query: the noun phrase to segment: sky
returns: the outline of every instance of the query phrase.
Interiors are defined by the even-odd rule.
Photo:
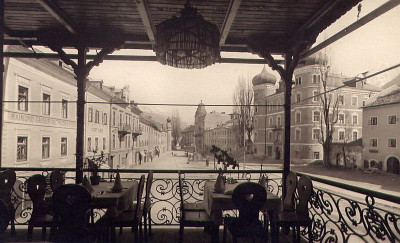
[[[232,107],[223,107],[207,106],[207,104],[216,104],[221,105],[232,104],[232,96],[239,79],[251,79],[262,71],[264,65],[256,64],[215,64],[204,69],[196,70],[177,69],[154,62],[105,61],[97,67],[93,68],[90,74],[90,79],[103,80],[105,85],[115,86],[120,89],[125,85],[130,85],[131,99],[138,103],[162,104],[185,104],[196,105],[202,102],[206,105],[207,112],[216,111],[232,112]],[[332,72],[339,73],[350,77],[366,71],[370,74],[393,65],[400,63],[400,5],[326,48],[326,51],[330,58]],[[178,111],[182,120],[187,124],[193,124],[196,106],[147,106],[143,109],[150,109],[154,112],[159,112],[168,115],[174,110]],[[316,44],[328,38],[357,20],[357,6],[319,35]],[[378,0],[366,0],[362,2],[361,17],[379,6],[386,1]],[[400,72],[400,68],[379,76],[373,81],[380,83],[388,81]],[[258,56],[250,54],[228,53],[221,53],[221,57],[235,57],[258,58]],[[137,51],[114,52],[115,54],[155,55],[150,51]],[[268,67],[268,71],[275,75],[279,81],[279,75]]]

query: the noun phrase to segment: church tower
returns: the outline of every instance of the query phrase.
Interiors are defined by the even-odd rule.
[[[195,146],[196,152],[200,153],[203,152],[204,148],[204,136],[205,124],[205,120],[207,113],[204,104],[201,102],[198,106],[198,107],[195,114],[195,127],[194,132],[195,142]]]

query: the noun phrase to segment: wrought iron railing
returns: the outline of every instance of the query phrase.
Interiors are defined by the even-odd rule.
[[[310,176],[314,183],[314,192],[309,207],[310,216],[313,220],[312,233],[313,241],[320,242],[400,242],[400,197],[350,185],[313,176]],[[306,239],[308,236],[307,231],[303,229],[302,234]]]
[[[374,242],[400,242],[400,197],[377,192],[362,188],[324,179],[318,177],[310,176],[314,183],[314,191],[309,206],[310,216],[313,220],[312,229],[313,242],[351,242],[355,241]],[[156,225],[178,225],[179,216],[178,170],[154,170],[154,180],[151,192],[152,208],[152,223]],[[18,182],[14,189],[12,199],[16,209],[16,225],[26,225],[32,212],[32,202],[26,194],[25,182],[30,175],[39,173],[47,176],[53,168],[9,168],[17,171]],[[203,197],[204,181],[216,179],[218,173],[213,170],[184,170],[184,199],[188,202],[194,202],[201,201]],[[261,173],[268,175],[268,189],[276,194],[281,196],[281,170],[265,170],[261,171],[228,171],[227,175],[243,181],[249,180],[257,181]],[[142,174],[146,174],[149,170],[119,170],[122,180],[138,179]],[[73,183],[75,174],[74,169],[59,169],[66,173],[66,183]],[[100,173],[108,181],[116,171],[109,169],[101,169]],[[302,234],[304,238],[308,237],[306,230],[303,230]],[[102,215],[98,212],[97,216]]]

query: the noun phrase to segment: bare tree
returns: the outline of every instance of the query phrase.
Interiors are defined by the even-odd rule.
[[[344,113],[345,112],[340,112],[338,115],[339,123],[340,123],[344,124],[342,128],[343,134],[341,138],[339,134],[339,139],[341,142],[340,144],[342,152],[343,164],[346,169],[348,165],[348,162],[351,162],[350,157],[347,152],[348,152],[348,143],[352,141],[353,141],[353,133],[352,135],[353,130],[353,126],[349,124],[351,124],[351,116],[348,112]],[[346,122],[339,122],[342,118],[339,116],[343,116],[344,121],[348,121]],[[336,161],[336,166],[339,166],[337,159]]]
[[[253,107],[254,95],[252,84],[249,78],[246,81],[242,76],[239,80],[233,95],[233,102],[234,106],[233,108],[233,112],[238,115],[237,120],[237,124],[234,128],[237,140],[238,145],[243,148],[245,143],[247,148],[251,148],[252,143],[252,139],[251,139],[254,127],[253,125],[254,119],[254,111]],[[246,141],[243,140],[246,136]]]
[[[330,166],[331,164],[330,160],[331,150],[333,138],[333,134],[335,130],[335,126],[338,122],[339,106],[339,91],[329,92],[330,88],[332,87],[330,83],[332,80],[329,76],[329,72],[330,66],[324,65],[319,69],[320,73],[320,113],[319,126],[320,130],[319,139],[318,139],[321,144],[323,148],[323,161],[325,166]]]
[[[171,118],[171,124],[172,128],[171,135],[173,139],[172,144],[173,147],[175,148],[178,143],[181,136],[181,130],[182,132],[181,126],[181,122],[179,112],[178,110],[174,110],[172,113]]]

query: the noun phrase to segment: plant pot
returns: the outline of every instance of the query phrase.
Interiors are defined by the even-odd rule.
[[[98,175],[93,175],[91,176],[90,177],[91,185],[98,185],[100,182],[101,177]]]

